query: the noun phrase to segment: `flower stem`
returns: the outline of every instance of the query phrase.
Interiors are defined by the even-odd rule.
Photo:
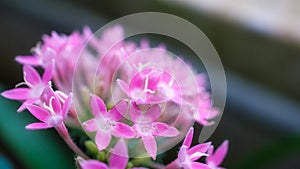
[[[85,159],[89,159],[89,157],[83,152],[82,151],[73,141],[68,132],[67,129],[63,123],[62,124],[56,127],[55,128],[59,134],[65,141],[66,143],[69,147],[71,149],[79,156]]]

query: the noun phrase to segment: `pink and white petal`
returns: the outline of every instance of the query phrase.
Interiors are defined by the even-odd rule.
[[[154,161],[156,158],[157,146],[156,141],[154,137],[150,135],[151,136],[143,137],[142,136],[142,140],[145,148],[147,152],[152,158]]]
[[[126,166],[128,162],[128,151],[127,146],[124,140],[122,138],[114,147],[111,152],[110,158],[109,161],[109,167],[112,169],[125,169]]]
[[[211,169],[211,167],[205,164],[198,162],[191,162],[191,169]]]
[[[56,91],[55,92],[56,95],[62,103],[64,103],[68,96],[68,95],[61,91],[58,90]]]
[[[127,111],[128,105],[128,103],[124,100],[121,101],[114,106],[108,113],[108,115],[111,119],[115,121],[119,121]]]
[[[54,67],[54,61],[51,61],[53,62],[46,67],[42,77],[42,81],[45,83],[49,83],[47,82],[51,81],[53,75]]]
[[[34,123],[32,123],[26,126],[25,128],[29,130],[33,130],[46,129],[54,127],[53,126],[46,123],[38,122]]]
[[[129,93],[129,85],[125,82],[123,80],[117,79],[117,81],[116,79],[117,83],[123,92],[128,95]]]
[[[110,144],[111,138],[111,134],[108,132],[104,132],[100,130],[98,130],[97,134],[96,132],[95,140],[98,150],[101,151],[105,149]]]
[[[72,100],[72,95],[73,97],[72,92],[67,98],[64,104],[63,103],[62,115],[61,113],[62,117],[64,117],[65,118],[71,106]]]
[[[158,104],[154,104],[156,105],[151,106],[149,110],[144,114],[144,116],[147,120],[148,119],[150,120],[144,122],[154,122],[158,119],[161,114],[161,109]]]
[[[106,116],[107,112],[106,106],[102,99],[100,98],[96,95],[92,94],[91,96],[91,100],[90,102],[93,115],[96,117],[100,115]]]
[[[156,131],[155,129],[152,133],[153,135],[162,136],[164,132],[165,132],[170,128],[166,123],[158,122],[153,122],[152,125],[152,127],[156,129]]]
[[[187,159],[188,158],[187,153],[187,147],[184,145],[180,147],[178,154],[178,161],[181,163],[185,162]]]
[[[145,75],[142,74],[142,72],[137,72],[139,73],[135,74],[129,83],[129,92],[131,92],[133,90],[140,89],[138,90],[143,90],[145,85]]]
[[[24,64],[26,64],[36,66],[41,65],[41,63],[40,59],[36,58],[38,57],[30,56],[16,56],[15,60],[19,63]]]
[[[26,105],[32,104],[37,100],[39,99],[29,99],[25,101],[24,101],[21,106],[17,109],[17,112],[20,112],[26,109]]]
[[[154,96],[150,96],[149,101],[149,103],[154,104],[158,104],[168,101],[168,98]]]
[[[169,137],[174,137],[178,135],[179,135],[180,132],[174,127],[169,127],[171,128],[167,128],[169,129],[165,131],[160,133],[160,136]]]
[[[194,129],[195,128],[191,127],[188,132],[184,140],[183,145],[184,145],[188,148],[189,148],[191,144],[193,139]]]
[[[205,155],[205,154],[211,145],[211,142],[209,142],[207,143],[199,144],[195,146],[194,146],[187,151],[188,155],[191,156],[192,154],[199,153],[199,156],[194,156],[192,159],[191,157],[191,161],[194,161],[198,159],[202,156]],[[200,157],[201,152],[202,154]]]
[[[130,113],[131,121],[134,123],[141,123],[141,121],[139,121],[139,120],[142,115],[141,109],[140,111],[139,108],[134,104],[136,103],[132,102],[130,108]]]
[[[97,160],[83,160],[79,162],[80,165],[82,169],[109,169],[109,167],[104,163]]]
[[[48,105],[52,104],[51,105],[55,113],[60,114],[62,110],[61,104],[59,99],[56,95],[52,88],[50,87],[52,86],[47,86],[44,90],[44,94],[46,94],[46,101]]]
[[[38,106],[34,105],[26,105],[26,107],[32,115],[41,121],[46,123],[50,117],[51,116],[49,112],[42,108]]]
[[[27,99],[29,94],[30,90],[29,88],[16,88],[14,89],[8,90],[1,93],[2,96],[9,99],[18,100],[23,100]]]
[[[229,144],[228,140],[225,140],[218,149],[217,148],[215,152],[214,152],[212,160],[216,166],[219,166],[223,161],[227,153],[228,149],[228,144]]]
[[[41,81],[40,75],[38,73],[33,67],[28,65],[24,65],[23,68],[24,78],[25,82],[26,82],[32,85],[39,84]]]
[[[133,129],[131,129],[133,128],[123,123],[119,122],[117,122],[114,128],[112,133],[115,137],[124,138],[134,138],[136,134],[135,133]]]
[[[98,121],[95,119],[91,119],[89,120],[84,122],[82,125],[85,130],[89,132],[94,132],[98,130],[99,128],[98,127],[98,123],[97,125]]]

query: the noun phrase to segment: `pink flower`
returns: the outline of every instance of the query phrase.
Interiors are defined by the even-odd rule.
[[[135,133],[131,127],[121,122],[118,122],[122,117],[127,110],[127,104],[124,100],[120,102],[112,108],[112,110],[107,111],[106,107],[104,103],[99,97],[95,95],[91,95],[91,103],[92,112],[95,117],[95,118],[89,120],[83,123],[83,127],[89,132],[94,132],[96,131],[95,141],[97,146],[100,151],[106,148],[109,144],[111,140],[112,135],[116,137],[123,138],[131,138],[135,137]]]
[[[133,76],[129,84],[129,85],[125,82],[119,79],[117,81],[122,90],[127,94],[131,100],[138,104],[152,104],[165,102],[169,101],[173,101],[180,104],[181,97],[180,88],[171,75],[163,71],[156,68],[145,68],[140,71]]]
[[[214,152],[214,148],[212,145],[208,150],[208,155],[209,155],[206,159],[206,161],[207,165],[211,167],[211,169],[226,169],[222,167],[219,167],[220,165],[223,161],[227,153],[228,149],[228,144],[229,144],[228,140],[225,140],[218,149]]]
[[[210,167],[204,163],[196,162],[199,159],[204,156],[208,156],[208,154],[206,153],[209,148],[211,144],[210,142],[196,145],[196,146],[191,147],[191,145],[193,138],[194,130],[192,126],[188,132],[186,137],[184,140],[183,144],[180,149],[178,154],[178,158],[166,167],[166,169],[180,168],[189,169],[210,169]]]
[[[33,105],[28,105],[27,103],[26,107],[30,112],[33,116],[40,120],[42,122],[38,122],[32,123],[26,126],[26,129],[34,130],[39,129],[43,129],[55,127],[55,128],[59,128],[63,130],[66,130],[63,121],[66,117],[71,104],[71,101],[72,95],[69,95],[64,104],[61,104],[61,103],[58,98],[50,87],[47,87],[44,92],[43,97],[45,101],[41,108],[41,106]]]
[[[166,124],[161,122],[156,122],[160,115],[161,111],[160,107],[157,104],[152,106],[151,108],[144,113],[135,106],[132,104],[130,111],[131,120],[135,123],[133,127],[137,133],[137,138],[141,137],[146,150],[150,156],[154,159],[156,159],[157,146],[156,143],[155,136],[172,137],[176,136],[180,133],[179,132],[175,127],[170,127]]]
[[[128,151],[127,146],[124,140],[122,138],[121,140],[117,142],[117,143],[114,147],[110,153],[109,160],[109,165],[106,164],[97,160],[83,160],[79,161],[79,163],[82,168],[83,169],[125,169],[127,165],[128,161]],[[130,169],[147,169],[145,168],[141,168],[134,167]]]
[[[23,65],[24,82],[20,83],[20,85],[24,84],[28,86],[29,87],[21,87],[9,90],[2,93],[1,95],[7,98],[15,100],[19,100],[24,101],[24,102],[18,110],[18,112],[22,111],[25,109],[25,105],[34,103],[38,101],[43,92],[46,87],[50,86],[50,81],[52,77],[53,68],[53,64],[50,64],[45,70],[42,79],[36,70],[32,67],[28,65]]]
[[[120,66],[121,73],[117,82],[118,85],[129,99],[139,104],[157,104],[169,102],[173,102],[182,107],[182,122],[191,121],[196,121],[202,125],[213,125],[212,119],[218,115],[218,111],[213,107],[210,95],[206,90],[206,82],[205,75],[201,74],[196,74],[193,70],[190,64],[187,64],[178,57],[176,58],[168,53],[165,47],[158,46],[160,47],[150,48],[148,41],[142,41],[140,48],[138,48],[124,59],[124,64]],[[121,98],[120,93],[117,94]]]

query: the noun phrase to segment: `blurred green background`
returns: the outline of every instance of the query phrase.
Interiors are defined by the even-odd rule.
[[[121,1],[113,0],[104,2],[88,0],[84,1],[76,0],[52,0],[36,1],[0,0],[0,21],[1,27],[0,52],[2,59],[0,63],[1,71],[0,75],[1,91],[12,87],[22,80],[21,66],[14,61],[14,56],[30,54],[30,49],[40,40],[42,34],[48,34],[53,30],[68,34],[75,29],[79,30],[85,25],[89,25],[94,31],[110,21],[128,14],[139,12],[159,11],[177,15],[189,21],[199,27],[209,38],[217,50],[224,65],[227,77],[228,91],[226,107],[220,124],[211,138],[215,145],[219,145],[224,139],[230,139],[230,149],[223,166],[239,169],[295,169],[300,168],[300,88],[300,36],[300,15],[293,13],[295,11],[300,11],[300,7],[296,0],[257,1],[235,0],[229,1],[195,1],[189,0],[185,2],[171,1]],[[27,112],[16,114],[18,103],[0,98],[0,168],[41,169],[53,168],[58,169],[75,168],[72,153],[53,130],[41,131],[26,131],[23,126],[35,120]],[[166,45],[171,48],[177,48],[171,44]],[[278,22],[273,18],[280,18]]]

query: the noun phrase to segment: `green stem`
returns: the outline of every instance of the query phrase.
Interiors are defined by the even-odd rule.
[[[66,143],[69,147],[69,148],[73,150],[76,154],[84,159],[89,159],[89,157],[83,152],[82,151],[73,141],[68,132],[64,124],[63,124],[61,125],[60,125],[56,127],[55,128],[59,134],[65,141]]]

